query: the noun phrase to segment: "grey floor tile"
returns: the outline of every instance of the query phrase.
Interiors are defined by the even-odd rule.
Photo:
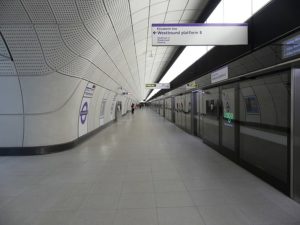
[[[286,212],[282,209],[278,207],[274,204],[267,204],[259,205],[255,204],[251,205],[250,204],[248,205],[244,205],[239,208],[246,217],[253,224],[265,224],[280,223],[284,224],[285,223],[293,223],[298,222],[296,218]]]
[[[157,193],[155,194],[156,206],[159,207],[179,207],[190,206],[194,206],[194,204],[188,192],[186,191],[183,191],[179,192],[167,192]]]
[[[154,181],[154,186],[155,192],[163,192],[180,191],[186,191],[186,189],[184,183],[180,180],[162,180],[158,181]]]
[[[214,224],[243,225],[249,221],[251,225],[299,225],[300,219],[300,205],[256,177],[239,167],[204,144],[201,139],[192,136],[150,111],[138,111],[134,116],[128,115],[72,150],[44,156],[12,157],[0,157],[0,225],[38,225],[61,224],[66,225],[71,224],[106,225],[133,224],[149,225],[157,223],[154,215],[158,215],[160,225],[202,225],[205,218],[206,225]],[[197,205],[197,208],[189,205]]]
[[[138,209],[149,208],[153,208],[155,207],[155,203],[154,194],[152,193],[123,193],[120,199],[119,205],[119,209],[128,209],[133,208]]]
[[[151,166],[149,165],[141,165],[135,164],[137,165],[130,165],[126,168],[126,172],[125,173],[127,174],[139,172],[146,173],[151,172]],[[146,155],[145,157],[147,157]]]
[[[57,200],[61,198],[61,195],[49,195],[46,193],[42,194],[44,195],[37,194],[37,195],[32,194],[30,195],[22,194],[16,197],[5,205],[5,209],[17,211],[46,211],[50,209],[55,203]]]
[[[211,179],[207,178],[205,179],[184,179],[183,181],[186,187],[189,191],[207,190],[217,190],[224,189],[224,187],[222,183],[219,179]]]
[[[116,211],[112,210],[108,211],[90,210],[79,210],[74,217],[71,224],[74,225],[112,225],[116,214]]]
[[[153,178],[154,181],[165,180],[170,180],[179,179],[177,180],[181,179],[181,178],[178,172],[176,171],[170,170],[172,171],[165,170],[167,171],[152,172]]]
[[[0,188],[0,198],[11,197],[15,197],[23,192],[29,188],[31,187],[25,186],[16,186],[13,184],[9,185],[7,184],[5,185],[1,185]]]
[[[260,224],[262,223],[258,224],[251,224],[254,225],[300,225],[300,222],[292,223],[284,223],[280,222],[278,223],[271,223],[265,224],[267,223]]]
[[[116,215],[116,217],[113,224],[116,225],[158,225],[157,217],[155,209],[126,209],[124,210],[119,210]]]
[[[74,211],[79,209],[87,197],[86,195],[66,195],[59,198],[54,203],[48,210],[51,211]]]
[[[124,181],[152,181],[152,176],[151,172],[136,172],[134,173],[127,173],[124,177]]]
[[[200,191],[191,191],[190,193],[195,205],[200,206],[218,206],[227,205],[228,203],[227,197],[225,191],[221,190],[202,190]]]
[[[6,210],[0,210],[0,225],[21,225],[19,224],[26,225],[32,225],[33,220],[37,213],[36,212],[22,211],[18,211],[10,210],[4,209]]]
[[[272,202],[262,194],[255,189],[251,188],[235,188],[228,190],[230,189],[225,190],[226,196],[226,201],[230,204],[247,205],[252,204],[250,205],[257,204],[267,204]]]
[[[219,207],[217,206],[203,207],[199,207],[200,214],[201,214],[203,219],[204,219],[206,225],[252,225],[250,222],[246,217],[237,207],[228,205],[229,206],[223,206]]]
[[[151,181],[125,181],[124,183],[123,181],[123,186],[122,193],[153,193],[154,191],[153,182]]]
[[[116,195],[121,193],[122,187],[122,181],[108,181],[104,182],[99,182],[92,184],[91,189],[91,194],[116,194]]]
[[[111,194],[95,194],[91,195],[88,195],[85,199],[80,208],[80,210],[113,210],[117,208],[119,199],[119,195]]]
[[[183,207],[181,208],[159,208],[157,209],[158,215],[159,225],[205,225],[205,224],[198,211],[196,207]]]
[[[3,196],[1,197],[0,198],[0,211],[1,209],[1,208],[7,206],[5,205],[14,199],[14,197],[10,197],[4,196],[6,197]]]
[[[72,221],[75,215],[75,213],[71,211],[61,211],[59,212],[44,212],[40,213],[35,217],[34,218],[32,222],[31,221],[32,225],[55,225],[59,224],[70,225],[72,224]]]

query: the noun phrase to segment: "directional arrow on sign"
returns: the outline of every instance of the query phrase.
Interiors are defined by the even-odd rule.
[[[153,34],[155,35],[156,33],[154,30]]]

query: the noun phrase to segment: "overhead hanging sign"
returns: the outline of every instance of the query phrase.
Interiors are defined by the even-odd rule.
[[[228,79],[228,67],[226,67],[228,66],[224,67],[216,71],[211,73],[211,83],[214,83]]]
[[[186,89],[193,89],[198,87],[198,86],[195,81],[193,81],[191,82],[186,84]]]
[[[170,83],[147,83],[149,84],[145,84],[145,87],[148,89],[170,89]]]
[[[248,45],[248,24],[221,24],[193,23],[191,24],[152,24],[152,45],[155,46],[202,46],[209,45],[207,46],[216,45]]]

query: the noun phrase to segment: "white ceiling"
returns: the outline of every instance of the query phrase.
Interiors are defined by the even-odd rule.
[[[45,75],[52,72],[84,78],[112,90],[117,90],[120,86],[127,90],[140,100],[144,99],[148,92],[143,84],[154,82],[161,73],[173,55],[177,47],[152,47],[151,42],[151,23],[185,23],[194,22],[209,0],[69,0],[0,0],[0,30],[6,40],[15,62],[9,62],[6,50],[0,39],[0,75]]]

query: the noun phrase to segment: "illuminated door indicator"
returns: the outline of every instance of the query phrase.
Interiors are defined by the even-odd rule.
[[[229,112],[224,112],[224,118],[228,120],[229,123],[231,123],[231,122],[234,118],[234,117],[233,113]]]

